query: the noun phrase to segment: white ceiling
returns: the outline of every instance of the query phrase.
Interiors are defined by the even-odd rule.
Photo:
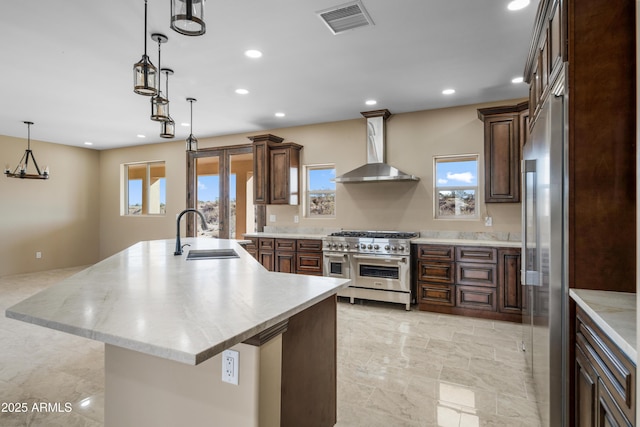
[[[538,1],[533,0],[527,8],[513,13],[507,9],[508,0],[361,0],[376,25],[333,36],[315,12],[342,4],[345,0],[206,0],[205,7],[206,34],[198,37],[182,36],[169,28],[170,0],[149,0],[148,33],[160,32],[170,38],[162,47],[162,65],[176,71],[169,79],[170,112],[176,123],[176,142],[185,140],[190,130],[179,123],[189,122],[189,105],[185,97],[198,98],[194,106],[193,133],[197,138],[357,118],[362,111],[384,108],[400,113],[528,96],[526,84],[512,84],[510,79],[522,75]],[[168,141],[159,137],[160,123],[149,121],[150,99],[133,93],[133,64],[139,61],[143,52],[144,0],[33,0],[2,2],[0,17],[0,54],[4,65],[0,82],[0,134],[26,138],[25,119],[36,123],[31,129],[31,138],[79,147],[92,141],[94,150]],[[148,37],[148,54],[157,67],[157,44]],[[264,55],[259,60],[244,57],[245,49],[260,49]],[[238,95],[233,91],[240,87],[250,90],[249,95]],[[440,92],[449,86],[457,92],[447,97]],[[379,102],[373,107],[364,104],[368,98]],[[283,119],[273,116],[278,110],[287,113]]]

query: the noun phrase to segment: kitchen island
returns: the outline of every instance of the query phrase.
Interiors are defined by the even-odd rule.
[[[141,242],[7,309],[7,317],[105,342],[105,426],[211,425],[253,426],[298,425],[304,419],[306,425],[334,425],[336,415],[335,387],[336,351],[336,293],[348,280],[268,272],[235,241],[210,239],[183,239],[189,245],[181,256],[173,256],[175,240],[162,240]],[[222,354],[226,348],[239,351],[238,386],[222,381]],[[186,260],[189,250],[233,249],[238,257],[218,259]]]

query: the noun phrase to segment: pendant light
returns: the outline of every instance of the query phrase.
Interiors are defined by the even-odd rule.
[[[34,179],[49,179],[49,170],[48,166],[41,172],[31,149],[30,148],[30,126],[34,124],[33,122],[27,121],[22,122],[28,125],[28,145],[26,150],[17,167],[16,167],[12,173],[8,166],[6,167],[4,172],[7,177],[18,178],[25,179],[23,178]],[[27,173],[29,158],[31,158],[35,167],[37,174],[29,174]]]
[[[156,86],[156,80],[157,70],[150,60],[147,54],[147,0],[145,0],[145,11],[144,34],[144,53],[140,61],[134,65],[133,69],[134,73],[134,92],[141,95],[147,96],[151,96],[155,95],[157,91]]]
[[[181,34],[189,36],[196,36],[204,34],[206,30],[206,26],[204,20],[204,0],[171,0],[171,28]]]
[[[169,119],[161,122],[161,130],[160,137],[165,138],[173,138],[175,135],[175,121],[171,118],[169,110],[169,106],[167,103],[167,115]],[[174,73],[172,69],[166,68],[162,68],[160,72],[165,73],[166,94],[167,100],[169,99],[168,88],[168,76]]]
[[[158,121],[165,121],[169,120],[168,111],[168,99],[163,96],[161,89],[161,79],[159,75],[158,79],[157,94],[152,97],[151,102],[151,120]],[[161,69],[161,44],[165,43],[169,40],[164,34],[154,33],[151,37],[153,40],[158,42],[158,68]]]
[[[193,102],[194,102],[198,101],[194,98],[187,98],[186,100],[191,103],[190,104],[190,109],[191,113],[190,122],[190,134],[188,138],[186,140],[186,151],[192,151],[194,152],[198,150],[198,141],[194,136],[192,132],[193,116]]]

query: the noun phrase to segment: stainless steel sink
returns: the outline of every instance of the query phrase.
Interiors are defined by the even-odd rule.
[[[188,252],[186,260],[193,260],[216,259],[220,259],[239,258],[239,256],[234,249],[207,249],[199,250],[193,249]]]

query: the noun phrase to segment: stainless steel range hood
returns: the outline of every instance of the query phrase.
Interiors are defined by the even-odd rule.
[[[418,177],[401,171],[385,162],[385,121],[391,114],[387,109],[364,112],[360,113],[367,119],[367,138],[366,142],[367,152],[367,163],[353,170],[335,178],[335,182],[342,183],[356,183],[369,182],[392,181],[419,181]]]

